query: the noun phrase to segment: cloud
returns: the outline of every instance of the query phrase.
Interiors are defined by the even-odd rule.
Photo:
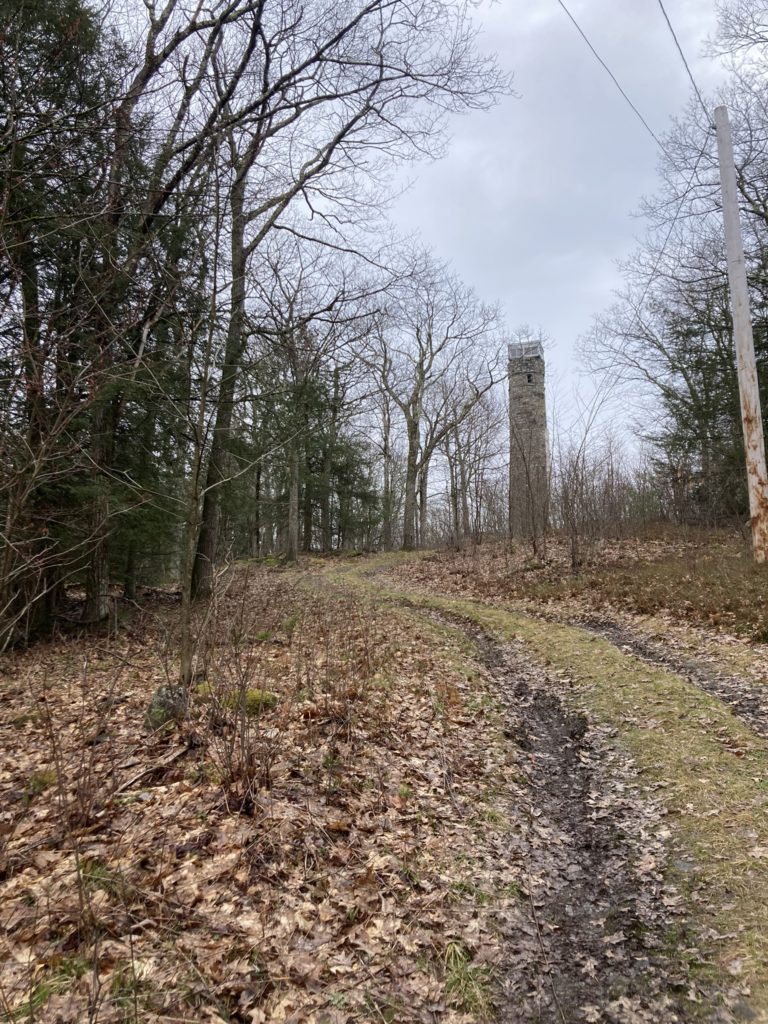
[[[514,72],[518,98],[508,98],[490,112],[454,119],[452,142],[446,159],[416,170],[417,182],[395,205],[395,218],[402,230],[417,230],[440,257],[447,258],[484,299],[503,303],[511,326],[524,321],[542,325],[556,342],[550,357],[564,376],[575,373],[574,342],[590,326],[591,316],[609,304],[620,279],[614,263],[630,253],[644,226],[633,215],[643,194],[654,191],[659,151],[555,0],[506,0],[480,10],[483,47],[496,51],[503,66]],[[568,6],[656,133],[663,133],[688,100],[691,86],[657,5],[633,0],[573,0]],[[667,0],[666,6],[692,68],[704,89],[718,81],[718,68],[700,55],[705,37],[715,29],[714,3],[691,0]]]

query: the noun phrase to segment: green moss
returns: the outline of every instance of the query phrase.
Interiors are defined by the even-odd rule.
[[[255,717],[266,711],[273,709],[278,703],[278,696],[272,692],[256,688],[252,688],[239,692],[224,692],[220,696],[210,682],[204,681],[196,686],[195,691],[198,697],[204,702],[209,702],[214,700],[218,697],[222,706],[234,711],[243,711],[249,717]]]
[[[57,772],[53,769],[44,769],[33,773],[27,780],[24,791],[25,793],[25,800],[28,804],[35,798],[43,793],[47,790],[56,785],[58,779]]]
[[[179,686],[164,685],[157,688],[153,695],[144,717],[145,727],[154,732],[164,729],[172,728],[185,717],[188,709],[188,700],[189,696],[186,688]]]
[[[259,689],[248,689],[242,696],[242,701],[237,696],[233,702],[236,707],[242,707],[246,715],[251,717],[259,716],[262,712],[275,708],[278,702],[278,697],[273,693]]]

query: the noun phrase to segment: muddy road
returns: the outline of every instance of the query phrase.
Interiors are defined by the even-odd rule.
[[[562,683],[531,661],[519,645],[501,643],[469,621],[442,613],[433,617],[462,630],[475,645],[507,719],[507,736],[523,753],[529,800],[522,822],[509,836],[508,856],[520,862],[525,883],[520,920],[512,923],[505,936],[510,954],[500,986],[499,1020],[506,1024],[599,1022],[669,1024],[703,1019],[693,1013],[687,995],[706,999],[690,978],[686,960],[690,951],[680,897],[662,876],[672,854],[665,843],[669,835],[660,806],[639,791],[631,764],[620,756],[604,734],[580,714],[570,711],[562,700]],[[712,1011],[709,1020],[731,1020]]]
[[[586,619],[582,620],[560,620],[579,627],[607,640],[619,649],[649,664],[671,670],[685,678],[707,693],[728,705],[735,715],[748,725],[759,737],[768,738],[768,688],[743,677],[721,671],[699,659],[687,656],[657,640],[641,635],[625,625],[606,619]]]

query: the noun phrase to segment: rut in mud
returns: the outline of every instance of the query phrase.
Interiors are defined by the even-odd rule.
[[[710,666],[682,655],[649,638],[639,636],[626,627],[605,619],[587,619],[583,620],[561,620],[607,640],[623,652],[631,655],[649,664],[670,670],[682,676],[705,692],[723,702],[760,737],[768,739],[768,687],[751,682],[744,678],[716,671]]]
[[[526,890],[519,921],[511,922],[506,934],[509,950],[499,1019],[504,1022],[537,1022],[557,1024],[584,1022],[651,1022],[665,1024],[689,1020],[683,998],[692,988],[680,952],[664,952],[671,924],[682,934],[678,896],[662,881],[666,835],[659,806],[639,795],[630,768],[583,716],[567,711],[557,693],[557,683],[513,646],[500,646],[486,633],[462,619],[440,616],[460,625],[477,646],[507,713],[509,738],[522,750],[530,797],[526,820],[510,833],[507,855],[521,862]]]

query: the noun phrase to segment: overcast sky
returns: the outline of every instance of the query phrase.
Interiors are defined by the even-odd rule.
[[[402,231],[417,230],[425,244],[448,261],[485,301],[501,301],[511,328],[526,322],[544,329],[554,342],[548,358],[548,378],[565,394],[576,380],[575,341],[589,327],[592,315],[610,303],[613,289],[621,283],[615,262],[628,254],[645,229],[636,214],[641,196],[656,189],[657,148],[555,0],[502,0],[479,11],[485,49],[497,52],[502,66],[513,72],[517,97],[506,99],[489,113],[475,113],[453,121],[450,151],[442,161],[414,169],[415,185],[397,202],[392,215]],[[690,84],[656,0],[570,0],[568,7],[656,133],[662,134],[688,101]],[[666,0],[665,6],[700,87],[706,92],[720,77],[716,64],[701,55],[703,43],[716,26],[714,0]]]

